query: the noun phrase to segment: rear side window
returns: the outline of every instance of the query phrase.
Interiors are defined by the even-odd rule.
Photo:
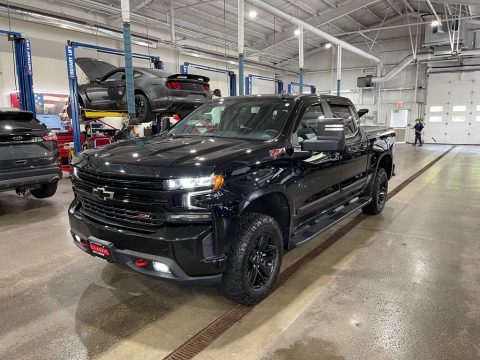
[[[334,104],[330,105],[331,110],[334,117],[343,118],[345,121],[345,133],[346,137],[350,137],[354,135],[357,131],[357,125],[354,117],[349,106],[341,105],[332,105]]]

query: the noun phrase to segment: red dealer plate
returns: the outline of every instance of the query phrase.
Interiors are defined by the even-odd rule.
[[[111,260],[111,252],[109,248],[92,242],[90,242],[89,247],[93,254],[99,257],[109,260]]]

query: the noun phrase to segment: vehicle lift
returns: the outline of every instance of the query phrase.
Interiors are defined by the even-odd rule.
[[[82,147],[80,129],[80,111],[78,99],[78,88],[76,68],[75,48],[83,48],[95,50],[103,53],[119,55],[124,55],[124,50],[122,49],[106,47],[68,40],[65,47],[66,51],[67,70],[68,74],[70,97],[70,103],[72,119],[71,119],[73,131],[74,145],[75,154],[82,151]],[[155,69],[163,69],[163,63],[158,56],[154,56],[140,53],[132,53],[132,57],[149,60],[153,64]],[[118,116],[118,112],[102,112],[102,115],[107,116]]]
[[[294,92],[294,86],[299,86],[301,85],[297,82],[290,82],[287,87],[287,91],[289,94],[293,94]],[[303,84],[304,87],[309,87],[311,92],[311,94],[316,94],[316,87],[315,85],[307,84]]]
[[[267,81],[271,81],[276,83],[276,93],[280,95],[283,91],[283,81],[277,78],[272,78],[259,75],[257,75],[249,74],[245,79],[245,87],[246,95],[251,95],[253,90],[253,79],[255,79]]]
[[[30,41],[22,36],[21,33],[4,30],[0,30],[0,35],[4,35],[8,37],[8,40],[14,42],[14,53],[17,77],[18,81],[18,92],[20,108],[23,110],[31,111],[35,117],[36,113],[35,106],[35,100],[33,88],[33,76],[32,61]]]
[[[189,68],[191,67],[202,70],[219,73],[223,73],[228,75],[229,79],[229,90],[230,96],[236,96],[237,92],[236,86],[236,74],[232,71],[227,69],[217,68],[212,67],[188,62],[184,62],[184,64],[180,66],[180,74],[188,74]]]

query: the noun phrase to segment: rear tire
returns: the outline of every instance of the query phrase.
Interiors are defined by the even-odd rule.
[[[386,170],[383,168],[379,168],[373,185],[372,192],[371,196],[372,200],[369,204],[362,208],[363,212],[372,215],[376,215],[382,212],[384,208],[387,199],[388,191],[388,176]]]
[[[235,231],[235,239],[230,251],[226,268],[219,287],[220,292],[226,297],[238,303],[249,306],[259,303],[273,290],[280,269],[283,253],[283,243],[281,230],[276,220],[268,215],[253,213],[247,213],[241,217]]]
[[[150,104],[148,98],[144,95],[140,93],[136,93],[138,94],[135,94],[135,106],[136,116],[137,120],[143,123],[151,122],[153,118],[153,115],[151,111]]]
[[[34,189],[31,190],[31,194],[35,197],[40,199],[45,198],[51,197],[55,194],[57,189],[58,183],[59,182],[55,181],[50,183],[42,185],[41,186],[40,188]]]

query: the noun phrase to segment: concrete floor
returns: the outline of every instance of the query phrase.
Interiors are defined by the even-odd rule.
[[[480,224],[480,147],[457,147],[428,171],[390,200],[381,215],[367,218],[300,271],[290,280],[197,356],[203,359],[480,359]],[[81,253],[70,240],[66,212],[72,195],[68,179],[62,181],[57,196],[47,200],[25,199],[10,193],[0,193],[0,359],[160,359],[233,305],[218,294],[215,288],[186,287],[169,284],[145,277]],[[397,152],[397,176],[390,182],[393,188],[446,150],[449,146],[433,145],[416,148],[410,145],[399,145]],[[288,266],[328,237],[332,229],[311,242],[285,255],[284,266]]]

